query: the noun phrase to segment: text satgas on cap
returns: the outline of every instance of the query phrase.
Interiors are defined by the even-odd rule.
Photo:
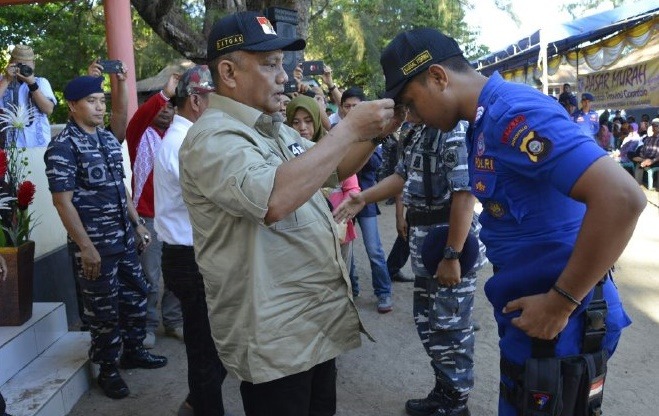
[[[221,50],[230,46],[231,46],[244,43],[243,35],[241,34],[236,34],[238,35],[234,35],[217,40],[216,45],[216,50]]]

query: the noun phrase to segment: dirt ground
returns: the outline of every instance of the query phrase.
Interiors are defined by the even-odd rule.
[[[416,334],[411,313],[412,283],[394,283],[394,312],[380,316],[375,309],[376,298],[370,290],[370,270],[363,246],[359,243],[356,249],[357,271],[361,279],[361,296],[356,302],[365,325],[378,342],[372,343],[364,338],[362,347],[338,357],[338,416],[404,416],[404,402],[409,398],[425,396],[433,384],[432,372],[426,355]],[[641,218],[632,240],[617,264],[616,281],[622,293],[627,311],[635,323],[624,332],[615,356],[610,360],[603,411],[605,415],[651,415],[659,405],[658,383],[659,375],[659,215],[657,192],[647,192],[650,203]],[[106,398],[96,386],[83,396],[70,414],[74,416],[159,415],[175,415],[180,404],[187,394],[186,363],[183,342],[160,335],[154,352],[169,357],[169,365],[163,369],[123,371],[131,392],[129,397],[119,401]],[[498,401],[498,340],[490,306],[485,298],[482,287],[492,270],[488,267],[481,272],[474,315],[482,328],[476,335],[475,371],[476,375],[475,387],[470,397],[470,409],[474,416],[495,415]],[[226,413],[235,416],[243,415],[237,379],[228,377],[223,386]],[[379,223],[384,248],[387,254],[395,239],[394,208],[383,204]],[[403,270],[411,275],[409,264]]]

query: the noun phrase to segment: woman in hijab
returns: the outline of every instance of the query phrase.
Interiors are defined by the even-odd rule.
[[[326,133],[326,131],[322,126],[322,121],[321,105],[314,99],[304,95],[299,95],[291,100],[286,107],[286,114],[287,124],[297,131],[305,139],[315,142],[319,141]],[[360,192],[358,181],[356,175],[352,175],[343,181],[339,187],[332,189],[322,188],[323,193],[329,201],[330,210],[339,205],[344,199],[348,198],[351,192]],[[343,258],[347,266],[351,264],[352,250],[352,241],[357,237],[353,221],[349,220],[344,224],[337,224],[341,240],[341,250]]]

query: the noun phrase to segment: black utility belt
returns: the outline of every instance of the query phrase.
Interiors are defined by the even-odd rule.
[[[449,223],[450,209],[450,205],[446,205],[440,209],[429,211],[417,211],[409,208],[406,214],[406,219],[408,223],[408,226],[427,226],[445,223]]]

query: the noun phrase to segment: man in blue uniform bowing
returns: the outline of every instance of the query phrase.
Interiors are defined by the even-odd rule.
[[[633,179],[616,165],[597,144],[574,123],[556,101],[527,86],[505,82],[497,72],[487,79],[470,66],[455,40],[433,29],[415,29],[397,35],[382,53],[381,61],[386,79],[386,97],[394,99],[399,107],[408,112],[408,119],[450,132],[461,119],[471,123],[467,138],[470,187],[483,206],[481,238],[496,272],[486,285],[486,294],[493,305],[501,339],[502,382],[499,415],[541,414],[560,415],[561,407],[571,415],[594,415],[599,411],[607,357],[614,351],[622,329],[630,324],[611,279],[610,269],[629,241],[646,200]],[[569,387],[567,368],[576,367],[594,369],[567,389],[561,389],[561,383]]]

